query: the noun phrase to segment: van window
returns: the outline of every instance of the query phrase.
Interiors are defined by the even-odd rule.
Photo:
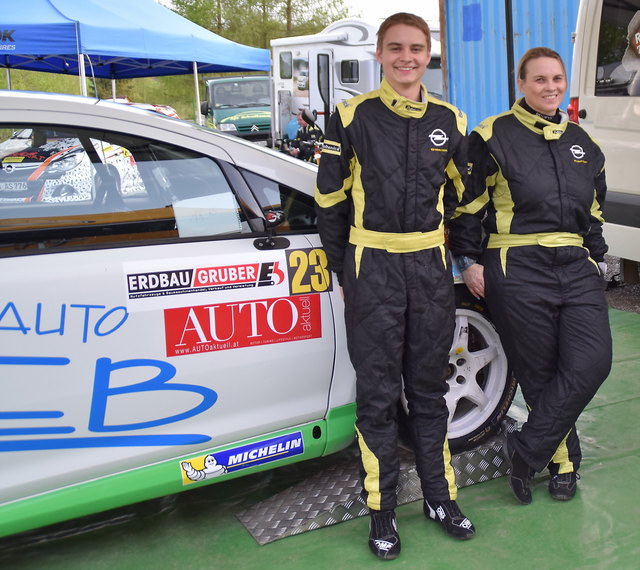
[[[341,63],[341,83],[359,83],[359,62],[356,60],[343,60]]]
[[[291,79],[293,76],[292,52],[281,52],[279,56],[280,74],[280,79]]]
[[[595,96],[640,96],[640,0],[630,0],[623,2],[616,0],[605,0],[603,4],[598,43]]]

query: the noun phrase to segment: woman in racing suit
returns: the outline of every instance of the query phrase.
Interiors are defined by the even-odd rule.
[[[584,130],[557,108],[567,89],[566,71],[561,58],[554,50],[534,47],[523,56],[518,67],[518,85],[524,96],[508,112],[484,120],[469,136],[469,181],[459,208],[450,224],[451,248],[457,259],[470,292],[477,297],[484,296],[529,409],[529,415],[521,430],[510,435],[505,442],[505,453],[511,465],[510,485],[518,501],[526,505],[533,501],[529,485],[534,473],[548,468],[551,476],[549,491],[553,499],[568,500],[575,496],[581,453],[575,423],[610,371],[612,352],[607,303],[604,294],[605,253],[607,249],[602,233],[602,207],[606,189],[603,152]]]

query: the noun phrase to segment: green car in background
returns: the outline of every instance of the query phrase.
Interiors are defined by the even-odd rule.
[[[206,99],[201,106],[201,113],[207,117],[207,125],[224,132],[236,135],[253,142],[261,141],[267,141],[271,134],[271,116],[269,78],[265,76],[235,76],[211,78],[206,79]]]

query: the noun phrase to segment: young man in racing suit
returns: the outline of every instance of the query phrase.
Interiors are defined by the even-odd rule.
[[[466,116],[453,106],[430,97],[420,80],[430,59],[430,36],[427,24],[417,16],[401,13],[388,17],[378,31],[377,57],[386,75],[379,89],[341,103],[328,124],[317,180],[316,197],[320,237],[344,293],[348,347],[357,378],[357,431],[363,467],[363,490],[371,515],[369,546],[380,559],[394,559],[401,551],[394,510],[399,469],[396,414],[403,387],[408,401],[410,427],[415,447],[417,468],[425,500],[424,515],[440,523],[448,534],[464,540],[476,532],[471,522],[460,512],[455,501],[457,493],[447,440],[446,373],[455,320],[455,306],[450,257],[444,245],[444,221],[452,214],[464,189],[461,173],[467,170],[465,146]]]

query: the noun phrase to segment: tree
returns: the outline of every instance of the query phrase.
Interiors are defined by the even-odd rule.
[[[271,39],[288,36],[312,34],[321,31],[329,24],[344,17],[353,16],[342,0],[307,0],[295,2],[291,0],[172,0],[173,10],[191,21],[223,37],[242,44],[269,49]],[[117,96],[128,96],[131,101],[172,105],[183,119],[193,119],[198,111],[194,106],[192,75],[157,77],[117,80]],[[12,70],[12,89],[68,93],[79,93],[79,83],[76,76],[19,70]],[[87,80],[87,89],[90,96],[97,95],[103,98],[111,98],[112,81],[105,79],[96,79],[97,94],[93,91],[93,80]],[[7,82],[4,74],[0,74],[0,88],[7,88]]]
[[[304,35],[319,32],[331,22],[349,16],[349,10],[342,0],[308,0],[295,2],[291,0],[173,0],[173,8],[178,14],[223,37],[242,44],[269,49],[271,39],[294,35]]]

